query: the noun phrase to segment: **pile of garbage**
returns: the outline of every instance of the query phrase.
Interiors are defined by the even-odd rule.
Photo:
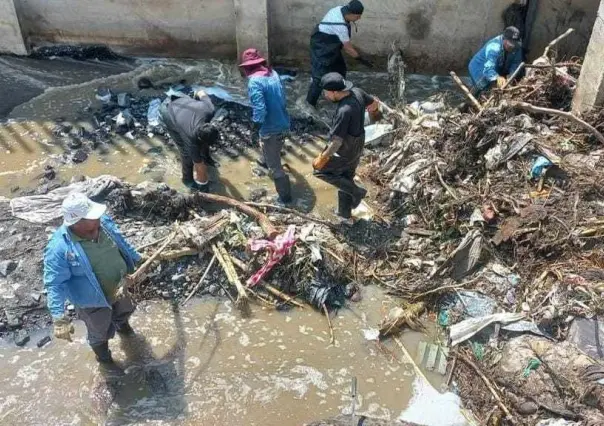
[[[467,103],[471,107],[442,109],[428,113],[409,107],[397,114],[398,133],[390,145],[375,152],[372,169],[365,169],[365,176],[384,188],[378,201],[386,207],[379,214],[392,227],[405,227],[399,240],[366,276],[407,301],[382,332],[392,333],[392,327],[414,326],[412,311],[425,306],[436,315],[451,344],[449,374],[467,406],[486,424],[537,424],[538,420],[558,418],[559,423],[538,423],[568,425],[581,420],[604,421],[601,415],[603,390],[597,358],[603,358],[597,316],[601,314],[604,291],[604,235],[603,138],[601,133],[604,117],[600,111],[581,117],[569,112],[581,63],[578,59],[558,64],[548,48],[543,57],[528,67],[527,78]],[[587,318],[588,324],[578,331],[579,318]],[[590,347],[584,337],[595,335]]]

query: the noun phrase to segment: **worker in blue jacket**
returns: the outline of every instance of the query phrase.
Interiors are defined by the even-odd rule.
[[[128,321],[135,308],[133,301],[123,287],[129,280],[127,274],[132,273],[141,257],[136,251],[122,236],[113,221],[105,214],[106,206],[93,202],[82,193],[71,193],[62,203],[63,223],[54,233],[47,245],[44,255],[44,284],[47,290],[47,304],[53,319],[55,337],[70,341],[74,328],[64,313],[66,299],[75,306],[77,315],[85,323],[87,330],[87,340],[95,354],[98,362],[110,372],[120,370],[114,363],[107,341],[112,338],[116,331],[125,336],[135,334]]]
[[[522,61],[522,46],[520,32],[516,27],[510,26],[505,29],[503,33],[488,41],[472,59],[469,64],[469,73],[474,85],[474,90],[476,94],[495,86],[499,88],[503,87],[506,83],[508,78],[518,67]]]
[[[252,110],[252,120],[255,134],[259,137],[262,150],[262,156],[257,162],[262,166],[269,169],[279,198],[280,203],[288,204],[292,202],[291,185],[289,177],[284,171],[281,161],[281,153],[285,137],[290,132],[290,119],[286,107],[286,95],[279,76],[274,70],[267,66],[267,62],[256,49],[251,48],[243,52],[240,66],[248,79],[248,92]]]

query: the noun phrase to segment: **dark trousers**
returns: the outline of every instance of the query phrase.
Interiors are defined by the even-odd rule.
[[[329,171],[331,170],[319,171],[315,171],[314,175],[318,178],[338,188],[338,215],[345,218],[350,218],[352,209],[357,207],[366,195],[367,191],[363,188],[359,186],[354,182],[354,178],[356,171],[356,166],[345,170]]]
[[[104,308],[78,308],[76,312],[79,318],[85,323],[87,330],[87,339],[89,344],[93,347],[105,343],[115,335],[116,329],[120,328],[127,323],[135,308],[133,301],[129,296],[125,296],[113,303],[112,308],[102,307]]]
[[[272,179],[277,179],[286,176],[281,161],[281,153],[284,143],[284,134],[273,134],[261,138],[262,152],[264,162],[270,171]]]
[[[306,100],[309,104],[315,107],[317,104],[322,92],[321,77],[312,77],[311,83],[309,87],[307,95]]]

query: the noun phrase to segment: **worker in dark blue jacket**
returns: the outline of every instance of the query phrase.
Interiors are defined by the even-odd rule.
[[[469,73],[474,85],[474,90],[476,94],[495,86],[501,89],[506,83],[508,78],[518,67],[522,61],[522,46],[520,32],[517,28],[512,26],[506,28],[503,33],[488,41],[472,59],[469,64]]]
[[[252,108],[252,119],[254,127],[254,132],[258,133],[262,150],[262,157],[257,161],[261,165],[269,169],[277,191],[280,202],[286,204],[292,202],[291,185],[289,177],[285,172],[281,162],[281,152],[285,137],[290,132],[290,119],[286,107],[286,96],[279,75],[267,65],[267,61],[262,57],[256,49],[248,49],[242,55],[242,62],[240,66],[248,79],[248,89],[249,97]]]

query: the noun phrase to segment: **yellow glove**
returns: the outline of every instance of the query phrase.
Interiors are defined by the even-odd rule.
[[[325,167],[328,162],[330,158],[331,157],[325,156],[322,152],[320,155],[315,158],[312,164],[313,168],[316,170],[321,170]]]
[[[54,335],[56,338],[66,340],[70,342],[72,341],[71,334],[75,333],[74,332],[74,327],[68,319],[63,317],[53,321],[54,329]]]
[[[505,85],[507,81],[506,77],[500,76],[498,77],[497,78],[497,88],[501,89]]]

